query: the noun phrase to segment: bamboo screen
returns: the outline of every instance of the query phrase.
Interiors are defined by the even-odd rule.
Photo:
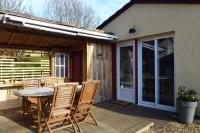
[[[0,48],[0,82],[16,81],[20,81],[24,79],[36,79],[42,77],[49,77],[50,75],[50,68],[49,53],[48,51],[34,50],[18,49],[4,48]]]

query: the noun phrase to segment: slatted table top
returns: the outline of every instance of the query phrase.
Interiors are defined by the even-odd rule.
[[[20,90],[14,91],[14,94],[18,96],[27,97],[27,96],[32,97],[41,97],[52,96],[54,91],[54,88],[48,87],[41,87],[39,88],[26,88],[22,90]],[[76,92],[80,92],[82,87],[82,85],[78,85],[76,89]]]
[[[48,96],[52,96],[54,91],[54,89],[52,88],[46,87],[42,87],[40,88],[26,88],[22,90],[20,90],[14,91],[14,94],[18,96],[24,96],[37,97]]]

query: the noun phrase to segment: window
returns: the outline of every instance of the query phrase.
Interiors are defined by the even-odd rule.
[[[55,56],[56,57],[55,60],[55,75],[56,77],[67,78],[69,77],[69,55],[64,53],[56,53]]]
[[[171,110],[173,109],[175,103],[174,102],[175,95],[174,90],[174,41],[174,37],[172,36],[167,36],[169,37],[153,38],[151,40],[147,40],[141,41],[139,48],[139,59],[140,63],[139,63],[141,67],[139,67],[140,75],[139,82],[140,82],[139,86],[142,88],[140,94],[139,99],[140,97],[140,103],[148,105],[152,104],[157,106],[156,108]]]

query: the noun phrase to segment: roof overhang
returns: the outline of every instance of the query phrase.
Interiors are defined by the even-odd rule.
[[[137,4],[200,4],[200,1],[198,0],[134,0],[134,3]]]
[[[107,34],[106,33],[89,30],[78,28],[70,26],[63,25],[59,24],[51,23],[43,21],[32,19],[21,16],[18,16],[14,15],[11,13],[0,12],[0,19],[1,23],[11,25],[27,28],[29,28],[43,31],[57,33],[69,36],[78,37],[85,37],[95,39],[106,40],[111,41],[117,39],[117,37],[113,35]]]
[[[103,29],[105,27],[114,20],[128,9],[134,5],[137,4],[200,4],[200,0],[131,0],[126,4],[123,7],[117,11],[107,19],[98,26],[97,29]]]

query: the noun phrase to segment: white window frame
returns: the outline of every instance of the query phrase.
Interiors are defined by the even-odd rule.
[[[176,57],[175,51],[175,47],[176,43],[175,40],[175,36],[173,35],[160,35],[162,36],[157,36],[144,38],[139,40],[138,53],[138,104],[142,106],[154,108],[164,110],[175,112],[176,106],[176,74],[176,64],[175,55]],[[155,103],[153,103],[145,101],[142,100],[142,53],[141,49],[142,51],[141,45],[142,47],[142,42],[152,40],[154,40],[155,45],[156,49],[158,45],[157,41],[160,39],[169,38],[169,37],[173,37],[174,43],[174,106],[170,106],[158,104],[158,82],[159,81],[155,80]],[[156,80],[158,77],[158,67],[159,66],[155,65],[155,72]],[[157,64],[157,58],[158,54],[155,48],[155,54],[156,54],[154,58],[155,58],[155,64]]]
[[[135,39],[134,41],[126,42],[128,43],[117,44],[117,49],[116,47],[117,53],[116,59],[117,73],[117,78],[116,76],[117,84],[116,82],[117,88],[117,99],[119,100],[123,100],[133,103],[135,103],[135,99],[136,95],[135,90]],[[119,66],[120,62],[120,48],[124,47],[128,47],[126,46],[132,46],[133,48],[133,64],[134,62],[133,67],[133,82],[132,80],[133,84],[132,89],[128,88],[125,88],[121,89],[120,84],[120,64]],[[129,97],[134,97],[130,100],[121,99],[121,94],[119,93],[123,90],[125,93],[129,93],[131,96],[131,92],[133,93],[132,96]]]
[[[67,76],[68,78],[68,75],[66,75],[66,56],[68,59],[68,55],[64,53],[55,53],[55,75],[56,77],[65,78]],[[64,62],[62,66],[61,62],[61,55],[63,55],[64,59]],[[59,71],[57,76],[56,70],[57,72],[57,66],[59,68],[58,71]],[[64,69],[63,73],[64,71],[63,75],[61,69],[63,67]],[[58,59],[59,61],[58,65],[57,63],[56,65]]]

